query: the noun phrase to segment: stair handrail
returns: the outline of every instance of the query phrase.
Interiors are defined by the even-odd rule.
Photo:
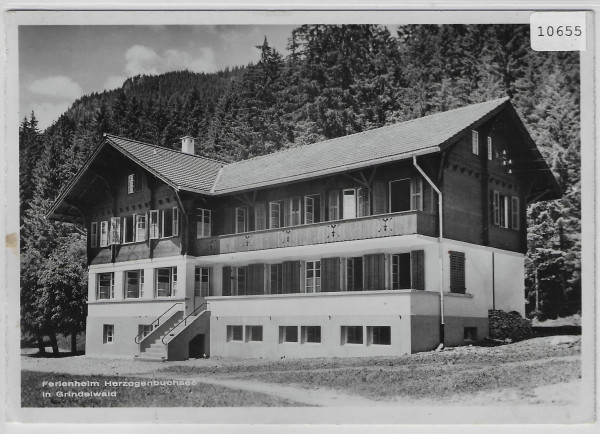
[[[160,325],[160,319],[165,315],[178,304],[184,304],[181,302],[176,302],[158,317],[150,324],[151,325],[153,330],[158,326]],[[134,339],[135,343],[138,344],[142,341],[145,336],[143,331],[139,333],[138,333]]]
[[[187,319],[191,316],[203,306],[207,304],[208,303],[204,302],[197,307],[181,321],[179,322],[169,329],[167,333],[162,337],[161,342],[166,345],[164,341],[165,338],[176,328],[183,322],[184,324],[184,328],[187,324]]]

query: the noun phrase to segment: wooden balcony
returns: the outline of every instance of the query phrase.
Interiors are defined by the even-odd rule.
[[[431,236],[437,236],[437,215],[416,211],[405,212],[364,217],[353,219],[323,222],[313,224],[227,235],[196,240],[196,255],[207,255],[222,254],[288,247],[292,247],[346,241],[378,238],[402,235],[419,234]]]

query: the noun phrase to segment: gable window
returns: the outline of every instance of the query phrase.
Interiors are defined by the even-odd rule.
[[[104,221],[100,222],[100,247],[107,247],[108,245],[108,221]]]
[[[290,226],[295,226],[301,224],[301,202],[300,197],[292,197],[290,200]]]
[[[341,334],[342,344],[363,344],[363,326],[341,326]]]
[[[159,211],[157,210],[151,210],[150,212],[149,223],[149,235],[150,239],[157,239],[160,237],[159,224]]]
[[[283,265],[281,264],[270,264],[270,290],[271,294],[283,294],[283,269],[282,271]]]
[[[464,252],[449,251],[450,259],[450,292],[455,293],[459,293],[464,294],[466,290],[465,285],[465,256]]]
[[[321,269],[320,260],[313,261],[306,261],[305,292],[310,293],[321,292]]]
[[[493,149],[492,138],[488,136],[487,139],[487,157],[490,162],[493,158]]]
[[[123,243],[130,243],[135,241],[135,228],[134,223],[136,215],[131,215],[123,218]]]
[[[298,343],[298,326],[279,326],[279,339],[280,343]]]
[[[330,221],[339,219],[339,190],[332,190],[328,192],[328,220]]]
[[[273,229],[279,228],[283,226],[283,216],[282,209],[283,202],[275,201],[277,202],[269,202],[269,214],[270,228]]]
[[[169,267],[165,268],[157,268],[155,272],[156,280],[156,297],[169,297],[175,295],[177,287],[177,267]]]
[[[91,222],[90,233],[90,247],[92,248],[96,248],[98,244],[98,223],[96,222]]]
[[[121,231],[120,218],[118,217],[112,217],[110,221],[110,244],[118,244],[120,243]]]
[[[97,280],[96,299],[99,300],[106,299],[110,299],[114,298],[114,273],[99,273],[97,276]]]
[[[237,295],[246,295],[247,285],[247,267],[237,267],[236,271],[237,291]]]
[[[132,271],[125,271],[125,283],[126,287],[125,296],[127,298],[141,298],[143,295],[143,287],[144,281],[143,270],[136,270]]]
[[[321,326],[301,326],[301,343],[321,343]]]
[[[198,208],[197,211],[197,218],[196,222],[197,238],[211,237],[211,211],[206,209]]]
[[[142,173],[141,171],[137,171],[128,175],[128,194],[143,190],[142,189]]]
[[[355,257],[353,258],[348,258],[346,261],[346,279],[347,277],[346,287],[347,291],[363,291],[363,257]]]
[[[474,130],[472,130],[472,153],[475,155],[479,155],[479,143],[478,132]]]
[[[235,207],[236,213],[236,233],[242,233],[247,232],[248,228],[247,221],[247,208],[245,207],[237,207],[236,209]]]
[[[106,344],[113,343],[114,341],[114,325],[110,324],[104,324],[103,327],[103,343]]]
[[[194,290],[195,296],[205,297],[209,296],[210,270],[210,269],[206,267],[195,267]]]
[[[135,238],[136,242],[145,241],[146,239],[146,215],[135,215],[136,227]]]

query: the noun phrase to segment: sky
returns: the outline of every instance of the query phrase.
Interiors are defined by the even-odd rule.
[[[140,74],[159,74],[169,71],[186,69],[196,72],[214,72],[229,66],[244,65],[259,60],[260,52],[255,46],[261,44],[266,36],[270,45],[286,55],[287,40],[295,26],[248,26],[244,25],[214,26],[89,26],[20,26],[19,31],[19,118],[30,117],[30,113],[34,111],[40,129],[44,129],[60,116],[77,98],[87,94],[120,87],[126,78]]]

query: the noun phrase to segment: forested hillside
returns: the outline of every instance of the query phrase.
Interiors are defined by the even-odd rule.
[[[307,25],[296,28],[289,37],[289,55],[285,56],[270,47],[267,40],[256,42],[262,56],[257,64],[212,74],[197,74],[186,71],[129,78],[121,89],[84,96],[44,132],[38,130],[34,112],[25,118],[20,127],[21,248],[22,324],[34,335],[50,335],[81,330],[85,316],[85,275],[84,234],[70,225],[45,221],[43,214],[62,186],[77,170],[86,156],[101,140],[105,132],[173,148],[184,134],[196,137],[197,153],[233,161],[386,125],[461,106],[508,95],[555,174],[565,195],[559,200],[535,204],[529,208],[529,250],[527,259],[526,294],[529,312],[535,310],[537,285],[539,314],[550,316],[580,310],[580,154],[579,131],[579,58],[576,52],[533,52],[529,47],[528,25],[402,25],[391,34],[387,28],[370,24],[341,26]],[[67,321],[65,313],[78,318]]]

